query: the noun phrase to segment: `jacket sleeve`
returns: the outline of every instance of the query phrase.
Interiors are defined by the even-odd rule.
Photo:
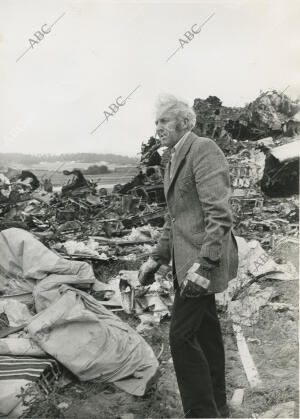
[[[192,163],[198,196],[204,213],[205,233],[205,238],[200,253],[200,258],[208,259],[216,263],[220,260],[222,249],[222,241],[225,235],[230,231],[232,224],[232,218],[229,201],[231,191],[228,162],[220,148],[212,141],[208,139],[202,143],[197,145],[192,155]]]
[[[157,244],[151,253],[151,257],[155,260],[161,264],[163,264],[167,265],[170,261],[171,257],[170,246],[171,222],[169,214],[167,213],[165,220],[165,224],[164,225],[162,234]]]

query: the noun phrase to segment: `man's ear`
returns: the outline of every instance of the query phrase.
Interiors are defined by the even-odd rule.
[[[188,119],[186,118],[178,118],[177,121],[176,125],[176,129],[182,131],[186,129],[187,129],[188,125]]]
[[[182,127],[183,129],[187,129],[188,127],[188,118],[183,118],[182,123]]]

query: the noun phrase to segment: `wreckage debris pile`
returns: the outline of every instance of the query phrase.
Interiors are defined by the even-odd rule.
[[[91,315],[116,320],[112,312],[122,310],[129,314],[134,313],[140,320],[137,331],[142,333],[170,315],[173,299],[171,268],[162,267],[156,275],[156,283],[144,289],[137,287],[136,265],[146,258],[159,237],[165,220],[166,210],[163,188],[163,176],[170,154],[168,150],[161,151],[158,140],[153,137],[142,147],[141,159],[137,175],[125,185],[116,185],[111,193],[86,179],[78,169],[63,173],[74,178],[63,186],[61,193],[53,192],[49,178],[43,189],[34,173],[25,171],[12,177],[7,173],[0,174],[0,234],[6,239],[14,234],[23,238],[24,243],[39,243],[61,269],[66,262],[75,279],[69,279],[66,270],[63,278],[51,280],[59,271],[51,272],[41,270],[36,277],[32,278],[32,269],[27,265],[28,272],[11,272],[6,260],[1,262],[0,330],[10,328],[9,335],[0,345],[0,349],[13,345],[13,332],[22,334],[25,327],[32,340],[24,342],[30,356],[51,355],[67,368],[79,376],[89,379],[87,371],[77,371],[62,351],[55,347],[55,333],[48,342],[42,332],[38,340],[40,329],[56,327],[58,318],[51,318],[51,326],[47,323],[53,307],[67,318],[76,299],[80,322],[85,309],[91,310]],[[265,92],[244,108],[225,108],[217,97],[211,96],[205,100],[195,99],[194,106],[197,116],[196,134],[213,138],[226,154],[230,170],[232,193],[231,204],[234,218],[235,232],[238,240],[240,266],[237,278],[231,282],[227,291],[219,295],[218,302],[220,308],[226,308],[235,324],[253,325],[258,320],[260,307],[269,303],[274,293],[272,288],[260,288],[263,279],[292,280],[296,278],[296,269],[289,261],[292,253],[296,266],[299,232],[298,180],[299,176],[299,127],[297,121],[298,103],[292,101],[285,95],[274,92]],[[102,268],[117,261],[121,263],[136,262],[134,270],[123,270],[103,282]],[[155,371],[158,362],[145,346]],[[90,273],[82,282],[79,266]],[[35,312],[44,313],[35,321]],[[71,335],[76,333],[75,329],[68,329]],[[52,297],[61,295],[58,302]],[[15,311],[18,320],[11,314]]]
[[[11,183],[4,175],[1,184],[5,197],[0,204],[0,230],[11,227],[20,227],[30,231],[50,246],[66,241],[73,240],[81,242],[81,247],[78,243],[76,251],[70,252],[70,243],[68,247],[69,251],[67,254],[84,254],[100,258],[94,243],[92,252],[90,246],[85,246],[83,241],[90,243],[93,236],[101,245],[98,250],[108,250],[112,245],[114,256],[126,255],[130,245],[141,245],[153,243],[153,236],[154,232],[149,223],[155,226],[162,226],[164,222],[165,206],[154,202],[157,191],[156,186],[152,187],[151,183],[143,188],[139,185],[139,190],[148,189],[144,195],[136,193],[131,194],[111,193],[103,193],[103,188],[97,191],[95,185],[86,180],[80,171],[76,170],[64,174],[68,175],[75,174],[74,181],[63,186],[61,194],[55,193],[48,193],[42,190],[34,191],[22,183]],[[15,186],[23,193],[14,194]],[[146,225],[140,232],[134,229]],[[8,187],[12,188],[7,195],[6,191]],[[108,259],[107,255],[102,258]],[[112,252],[108,252],[110,257]],[[149,188],[152,188],[151,194]]]
[[[286,94],[275,91],[268,91],[262,93],[252,102],[242,108],[222,106],[221,100],[215,96],[210,96],[205,100],[196,98],[194,101],[194,108],[197,117],[196,132],[199,136],[208,136],[226,144],[226,140],[234,139],[239,140],[256,140],[271,136],[286,135],[284,136],[293,137],[300,134],[300,108],[299,101],[293,101]]]
[[[62,186],[62,193],[47,192],[39,186],[40,182],[33,173],[26,171],[12,178],[3,173],[0,178],[0,229],[15,227],[23,228],[34,233],[50,246],[72,240],[88,243],[92,239],[101,242],[101,246],[115,246],[108,256],[125,256],[131,243],[119,243],[135,228],[150,224],[154,229],[163,227],[166,208],[163,187],[163,179],[165,168],[169,158],[169,150],[160,151],[159,141],[152,136],[148,142],[142,145],[140,162],[136,176],[125,185],[115,185],[112,194],[86,179],[80,170],[64,171],[65,176],[73,175],[73,179]],[[299,136],[288,137],[284,124],[291,120],[297,121],[299,110],[299,103],[288,98],[285,94],[273,91],[263,93],[255,100],[243,108],[225,108],[219,98],[211,96],[204,100],[195,98],[194,107],[197,117],[196,134],[212,137],[227,155],[230,169],[233,195],[231,201],[237,229],[246,227],[248,231],[264,229],[286,233],[290,226],[293,234],[297,226],[297,213],[292,223],[291,214],[287,213],[289,205],[291,213],[297,212],[297,200],[291,197],[299,192]],[[237,122],[247,130],[246,141],[240,141],[242,137],[227,129],[232,120]],[[270,198],[286,198],[284,214],[281,206],[268,211],[266,206],[272,205]],[[149,244],[153,238],[149,235],[137,241],[136,245]],[[256,130],[260,130],[256,136],[252,133]],[[274,137],[267,137],[272,132]],[[50,178],[45,188],[48,189]]]

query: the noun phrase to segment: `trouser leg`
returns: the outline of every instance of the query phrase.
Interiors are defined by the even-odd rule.
[[[170,330],[170,344],[173,361],[184,411],[186,417],[207,418],[215,418],[219,416],[214,396],[213,386],[208,362],[204,352],[197,338],[197,332],[203,321],[204,317],[209,305],[213,303],[213,296],[211,295],[193,299],[181,298],[178,289],[175,295]]]
[[[216,309],[215,299],[213,295],[213,302],[208,305],[202,322],[197,332],[197,338],[209,365],[210,373],[212,380],[213,390],[216,403],[218,408],[223,408],[227,405],[226,396],[225,373],[225,355],[221,329]]]

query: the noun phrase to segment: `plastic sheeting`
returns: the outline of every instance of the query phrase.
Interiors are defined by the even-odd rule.
[[[23,356],[45,357],[46,355],[44,351],[40,348],[41,347],[28,337],[12,337],[4,338],[0,339],[0,355]]]
[[[0,300],[0,313],[5,313],[7,317],[10,327],[15,327],[20,326],[28,322],[32,317],[32,315],[26,305],[16,300],[12,299],[3,299],[5,300]]]
[[[249,326],[253,325],[258,321],[260,308],[266,305],[274,295],[273,288],[269,287],[264,289],[258,284],[253,282],[260,278],[276,280],[294,280],[297,276],[296,271],[292,264],[277,264],[263,249],[258,241],[252,240],[248,242],[240,237],[236,237],[239,255],[239,265],[237,277],[230,281],[227,289],[222,293],[216,295],[216,300],[219,305],[227,307],[228,312],[234,323]]]
[[[157,372],[158,362],[151,348],[140,335],[108,310],[102,304],[85,292],[72,287],[69,285],[80,286],[92,284],[95,280],[91,266],[84,262],[72,261],[61,258],[43,245],[29,233],[23,230],[13,228],[0,232],[0,268],[7,278],[17,278],[20,284],[28,282],[32,288],[37,313],[28,323],[27,328],[30,337],[42,350],[51,355],[83,381],[98,378],[102,381],[113,382],[125,391],[135,395],[143,395],[149,383]]]
[[[84,381],[99,377],[103,382],[107,381],[114,382],[132,376],[137,373],[142,374],[137,383],[140,391],[143,386],[143,371],[150,368],[153,376],[155,374],[158,364],[152,350],[140,335],[108,310],[100,303],[86,293],[67,286],[60,286],[61,295],[59,299],[33,318],[28,327],[29,334],[44,350],[58,360],[71,371],[81,380]],[[39,294],[35,298],[39,300]]]
[[[0,232],[0,271],[2,274],[0,277],[1,286],[6,290],[7,294],[32,291],[36,284],[40,281],[51,276],[54,282],[66,283],[89,284],[94,283],[95,279],[93,271],[91,266],[85,262],[75,261],[64,259],[56,254],[41,243],[30,233],[24,230],[16,228],[11,228]]]

